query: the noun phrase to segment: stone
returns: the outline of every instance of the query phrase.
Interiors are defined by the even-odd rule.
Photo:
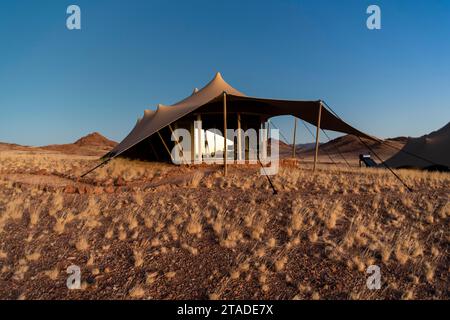
[[[77,191],[75,187],[73,185],[69,185],[64,188],[64,193],[73,194]]]
[[[115,190],[114,187],[110,186],[108,186],[104,188],[104,190],[105,192],[110,194],[114,193]]]

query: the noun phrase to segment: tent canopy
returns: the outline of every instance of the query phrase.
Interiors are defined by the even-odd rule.
[[[135,126],[122,142],[121,142],[105,157],[116,157],[132,147],[183,117],[195,111],[200,112],[210,111],[215,109],[220,112],[223,99],[223,92],[227,94],[228,113],[237,112],[257,114],[267,118],[283,115],[291,115],[299,118],[313,125],[317,126],[319,110],[322,105],[321,100],[313,101],[303,101],[268,99],[247,96],[225,82],[220,73],[217,73],[213,80],[200,90],[196,90],[188,97],[170,106],[159,104],[156,111],[150,110],[145,110],[143,117],[138,120]],[[374,140],[379,140],[367,134],[366,134],[351,126],[336,116],[327,109],[322,106],[320,128],[322,129],[336,131]]]

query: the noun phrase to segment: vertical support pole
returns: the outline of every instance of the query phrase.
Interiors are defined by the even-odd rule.
[[[266,121],[266,141],[265,145],[266,151],[266,157],[269,157],[269,148],[268,148],[270,144],[269,145],[270,135],[270,123],[268,119]]]
[[[205,153],[205,158],[203,158],[204,162],[210,163],[208,161],[211,155],[211,150],[212,146],[210,146],[210,142],[208,136],[208,132],[205,128],[205,130],[202,130],[202,133],[203,145]]]
[[[216,157],[217,153],[217,144],[216,139],[217,141],[216,136],[216,131],[214,131],[214,157]]]
[[[318,116],[317,123],[316,138],[315,153],[314,160],[313,171],[315,171],[318,158],[319,140],[320,129],[321,117],[322,106],[322,102],[320,100],[319,105]]]
[[[261,119],[260,129],[261,129],[259,134],[258,134],[260,141],[259,139],[258,148],[258,159],[260,159],[260,161],[265,161],[267,158],[268,135],[268,122],[262,122],[266,120]]]
[[[200,165],[202,162],[202,153],[203,149],[202,142],[202,129],[201,116],[199,113],[197,116],[197,146],[196,150],[197,154],[197,160]]]
[[[190,131],[191,141],[190,146],[191,160],[191,164],[195,164],[195,154],[196,150],[195,145],[195,128],[194,121],[191,121],[190,126]]]
[[[239,112],[237,115],[237,127],[238,131],[237,140],[237,158],[238,162],[242,161],[242,144],[241,125],[241,115]]]
[[[224,129],[223,133],[224,141],[224,148],[223,152],[224,160],[224,176],[228,175],[227,174],[227,128],[227,109],[226,92],[223,92],[223,125]]]
[[[296,156],[296,137],[297,123],[297,119],[298,118],[294,117],[294,124],[293,141],[292,152],[292,156],[295,160]]]

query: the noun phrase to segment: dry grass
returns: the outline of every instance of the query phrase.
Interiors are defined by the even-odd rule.
[[[0,298],[19,298],[14,292],[26,292],[25,298],[122,298],[141,299],[146,297],[168,299],[174,298],[315,299],[339,298],[350,299],[448,299],[448,224],[450,215],[449,194],[450,176],[446,174],[399,170],[398,174],[416,191],[409,194],[386,170],[329,167],[314,173],[301,168],[282,167],[273,180],[280,194],[273,196],[265,178],[258,175],[257,168],[231,168],[226,180],[214,167],[187,168],[118,159],[81,181],[77,176],[93,163],[90,157],[0,152]],[[63,270],[72,264],[79,265],[83,271],[83,289],[76,294],[65,289]],[[366,289],[366,267],[374,264],[381,267],[383,279],[382,290],[372,291]],[[73,186],[75,192],[67,192],[67,185]]]
[[[141,286],[137,286],[130,290],[129,296],[132,298],[141,298],[145,295],[145,291]]]
[[[135,261],[134,265],[136,268],[140,267],[144,264],[144,260],[143,256],[144,254],[142,250],[137,249],[137,250],[135,249],[133,253],[134,253],[134,257]]]
[[[79,251],[85,251],[89,249],[89,245],[88,241],[85,237],[81,237],[75,244],[76,249]]]
[[[50,278],[50,279],[54,281],[58,279],[59,273],[59,271],[56,267],[55,269],[49,270],[44,272],[46,276]]]

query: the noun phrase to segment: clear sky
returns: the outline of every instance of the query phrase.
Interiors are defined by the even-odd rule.
[[[171,104],[190,94],[194,87],[202,87],[219,71],[230,84],[248,95],[284,99],[324,99],[348,122],[361,130],[380,137],[389,137],[402,135],[419,136],[439,128],[450,121],[450,1],[362,0],[329,1],[321,0],[182,1],[40,0],[6,0],[0,2],[0,141],[32,145],[70,142],[92,131],[98,131],[110,138],[120,140],[128,133],[145,108],[154,108],[158,103]],[[69,31],[66,27],[66,9],[71,3],[81,6],[82,31]],[[371,4],[380,5],[382,14],[382,30],[371,31],[366,28],[366,8]],[[291,140],[293,119],[285,117],[273,120]],[[299,143],[313,140],[303,128],[298,135]]]

